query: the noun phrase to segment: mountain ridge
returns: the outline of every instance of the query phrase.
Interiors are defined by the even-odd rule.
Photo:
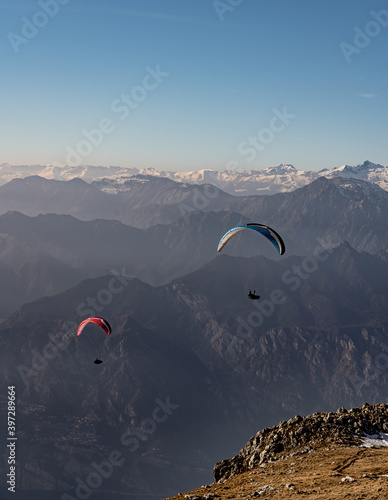
[[[234,195],[273,194],[279,192],[289,192],[305,185],[322,176],[331,178],[339,175],[349,178],[354,178],[378,184],[384,189],[388,190],[388,167],[365,160],[362,164],[354,166],[346,165],[318,171],[297,170],[293,165],[282,164],[258,170],[245,171],[241,170],[229,170],[219,171],[208,169],[204,169],[196,171],[158,171],[152,168],[146,168],[142,169],[110,166],[106,167],[86,165],[81,165],[76,167],[44,165],[40,166],[36,165],[12,166],[8,164],[0,164],[0,185],[5,183],[16,177],[20,178],[35,174],[46,178],[67,181],[76,177],[82,178],[88,183],[110,179],[118,183],[116,188],[127,179],[142,175],[169,179],[175,181],[197,185],[207,183],[218,187],[228,193]]]
[[[183,218],[188,225],[191,218],[201,213],[220,212],[230,212],[239,213],[242,219],[256,220],[275,228],[289,242],[287,248],[293,252],[302,253],[314,250],[314,236],[324,238],[330,236],[335,240],[347,239],[359,249],[371,252],[378,251],[387,244],[388,222],[388,192],[365,181],[337,178],[332,179],[320,178],[293,192],[276,194],[269,196],[232,196],[214,187],[209,193],[208,185],[194,186],[190,185],[184,186],[169,180],[161,186],[160,180],[149,180],[145,183],[136,183],[135,189],[114,195],[100,191],[95,183],[90,185],[81,180],[76,194],[68,182],[50,181],[50,189],[46,189],[47,180],[33,181],[34,187],[30,189],[28,178],[17,181],[18,189],[14,189],[13,181],[0,187],[0,212],[6,213],[12,210],[24,213],[29,216],[48,213],[67,214],[82,220],[106,219],[119,221],[126,225],[144,229],[159,225],[176,223]],[[306,245],[306,236],[310,241]],[[349,235],[349,227],[353,234]]]
[[[135,219],[140,214],[143,222],[154,217],[154,204],[139,205],[144,186],[149,192],[149,200],[170,201],[170,205],[158,205],[157,213],[162,215],[163,222],[149,227],[139,228],[113,218],[99,218],[98,215],[110,216],[116,210],[125,213],[126,199],[116,206],[110,200],[117,200],[116,196],[103,193],[109,206],[108,214],[100,203],[100,213],[83,211],[90,201],[81,194],[76,203],[64,193],[63,199],[67,203],[63,214],[42,213],[32,216],[13,210],[3,198],[7,186],[0,187],[4,194],[0,199],[8,211],[0,217],[0,265],[3,269],[3,280],[9,291],[7,302],[0,305],[0,314],[3,318],[13,307],[11,302],[21,306],[19,298],[31,300],[47,293],[58,292],[64,288],[56,277],[66,274],[65,265],[69,271],[66,285],[75,284],[75,280],[101,275],[112,269],[134,276],[155,285],[166,283],[204,265],[217,255],[217,243],[230,227],[255,220],[268,224],[281,234],[286,246],[286,257],[293,254],[311,257],[323,246],[332,248],[345,240],[359,252],[378,253],[388,245],[388,193],[377,186],[364,181],[320,178],[294,192],[265,196],[235,197],[219,194],[208,205],[202,204],[199,210],[189,205],[198,194],[196,187],[190,186],[181,191],[179,185],[169,180],[162,180],[163,185],[173,186],[160,194],[158,186],[137,184],[137,195],[130,191],[123,195],[132,197],[130,204],[135,207]],[[221,255],[251,257],[260,254],[272,260],[282,260],[268,241],[248,231],[232,239]],[[37,194],[42,201],[50,183],[47,203],[36,206],[49,208],[57,193],[56,188],[51,193],[52,183],[65,193],[70,184],[41,179],[19,179],[17,183],[38,185]],[[49,287],[34,287],[34,283],[44,285],[27,261],[31,255],[39,256],[41,264],[50,260],[51,275],[45,274]],[[20,270],[23,265],[30,269],[29,295],[25,296],[25,290],[16,290],[15,286],[24,286]],[[93,188],[82,180],[75,180],[81,191]],[[17,199],[17,193],[8,190],[8,199]],[[16,248],[18,242],[18,254],[9,251],[10,245]],[[132,212],[129,207],[125,216],[130,218]],[[206,186],[202,186],[202,194],[206,193]],[[41,266],[40,275],[46,273]]]
[[[388,404],[371,405],[364,403],[361,408],[353,408],[348,411],[343,406],[335,412],[319,412],[303,417],[297,415],[286,422],[282,422],[271,428],[260,431],[253,437],[249,441],[236,456],[229,460],[225,460],[217,463],[214,469],[214,477],[216,482],[226,479],[234,475],[259,466],[264,463],[275,460],[280,456],[302,454],[318,446],[334,444],[348,445],[360,445],[367,436],[376,435],[376,446],[379,438],[382,446],[388,446]]]
[[[303,417],[298,415],[273,427],[261,430],[231,459],[218,462],[213,469],[215,482],[187,493],[176,495],[173,499],[199,500],[261,497],[279,499],[293,498],[295,494],[309,495],[313,499],[333,500],[347,498],[385,500],[388,477],[386,473],[386,461],[388,457],[388,404],[378,404],[372,405],[365,403],[360,407],[347,410],[343,407],[334,412],[319,412]]]

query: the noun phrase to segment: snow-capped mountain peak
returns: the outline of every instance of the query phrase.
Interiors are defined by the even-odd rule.
[[[132,167],[79,165],[81,166],[26,165],[12,166],[6,163],[0,164],[0,185],[17,178],[23,178],[35,175],[49,179],[68,181],[75,178],[79,178],[89,183],[106,179],[112,182],[104,184],[104,188],[112,192],[119,190],[128,190],[131,186],[125,182],[132,179],[136,182],[146,182],[145,179],[162,178],[186,184],[211,184],[230,194],[237,195],[272,194],[283,192],[289,192],[308,184],[320,177],[332,178],[337,177],[361,180],[376,184],[384,190],[388,190],[388,167],[367,160],[357,166],[344,165],[330,169],[325,169],[318,171],[311,171],[299,170],[289,164],[282,164],[260,170],[242,171],[225,170],[221,171],[205,169],[190,171],[159,171],[152,168],[139,169]],[[140,176],[144,176],[142,181]]]
[[[280,165],[273,167],[269,167],[262,170],[261,172],[266,174],[269,175],[280,175],[291,174],[291,175],[297,172],[297,169],[292,165],[284,164],[280,164]]]

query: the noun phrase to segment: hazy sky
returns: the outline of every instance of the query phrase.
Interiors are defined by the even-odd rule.
[[[299,169],[316,170],[348,164],[355,165],[367,160],[388,165],[387,133],[388,71],[387,59],[388,35],[388,1],[328,0],[0,0],[1,114],[0,129],[1,163],[22,164],[73,164],[114,165],[176,170],[240,168],[244,170],[258,169],[289,162]]]

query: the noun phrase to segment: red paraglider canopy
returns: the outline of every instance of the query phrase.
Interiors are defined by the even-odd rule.
[[[80,335],[85,327],[88,323],[93,323],[99,326],[105,331],[108,336],[112,333],[111,327],[107,321],[103,318],[99,317],[90,317],[81,322],[81,323],[78,328],[77,335],[78,336]]]

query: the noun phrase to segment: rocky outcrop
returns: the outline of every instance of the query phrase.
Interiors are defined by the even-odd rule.
[[[214,477],[217,482],[248,470],[253,469],[264,463],[286,456],[303,454],[323,445],[339,445],[348,446],[361,444],[361,439],[367,435],[377,435],[381,433],[388,433],[388,404],[381,404],[371,405],[364,403],[362,407],[348,410],[340,408],[335,412],[315,413],[306,417],[296,416],[287,421],[280,422],[277,426],[259,431],[242,449],[239,454],[230,459],[217,462],[214,469]]]

